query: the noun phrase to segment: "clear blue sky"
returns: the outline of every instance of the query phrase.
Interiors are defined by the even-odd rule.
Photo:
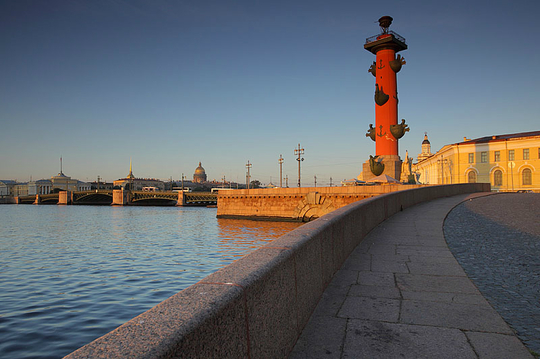
[[[428,132],[433,152],[450,143],[489,135],[539,130],[539,118],[540,4],[538,0],[498,1],[316,1],[236,1],[92,0],[48,1],[0,0],[0,179],[30,180],[50,177],[59,172],[59,159],[62,155],[65,174],[81,180],[94,181],[98,175],[109,182],[127,175],[131,157],[135,176],[178,180],[183,172],[190,179],[200,160],[210,179],[245,180],[245,163],[252,163],[252,179],[279,184],[279,154],[285,158],[283,170],[294,186],[297,181],[297,163],[293,152],[299,142],[305,150],[302,172],[303,186],[312,185],[315,174],[319,185],[356,177],[376,145],[364,135],[374,119],[374,78],[367,71],[375,56],[362,48],[366,38],[379,33],[378,18],[388,14],[395,19],[390,28],[406,38],[409,49],[401,53],[408,62],[398,75],[399,118],[405,118],[411,129],[399,142],[402,159],[407,149],[414,158],[420,151],[424,132]]]

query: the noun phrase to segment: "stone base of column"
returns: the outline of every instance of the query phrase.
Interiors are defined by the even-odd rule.
[[[387,175],[399,181],[401,177],[402,161],[398,155],[382,155],[377,158],[384,164],[384,172],[380,175]],[[370,167],[369,160],[363,163],[362,173],[357,177],[359,180],[368,182],[371,179],[376,177],[371,171]]]

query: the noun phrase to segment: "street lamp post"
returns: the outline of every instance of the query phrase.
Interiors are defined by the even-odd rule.
[[[280,159],[279,157],[278,162],[280,166],[280,188],[283,187],[282,184],[283,177],[282,176],[282,166],[284,159],[283,160],[281,153],[280,155]]]
[[[445,184],[444,166],[446,162],[447,165],[448,163],[448,159],[444,159],[442,158],[437,160],[437,161],[441,166],[441,184]]]
[[[303,161],[305,159],[300,156],[304,154],[304,150],[305,149],[301,148],[300,143],[298,145],[298,149],[296,149],[294,150],[294,154],[298,156],[296,160],[298,161],[298,187],[301,187],[301,161]]]

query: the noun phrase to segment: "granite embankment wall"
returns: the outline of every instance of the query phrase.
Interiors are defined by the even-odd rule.
[[[220,192],[218,196],[218,204],[217,217],[223,218],[278,219],[282,220],[307,221],[320,217],[337,209],[357,201],[387,193],[416,188],[425,187],[426,185],[383,184],[385,185],[363,186],[315,187],[237,190]]]
[[[209,276],[166,300],[111,332],[70,354],[66,358],[215,358],[219,357],[242,358],[282,358],[287,357],[317,304],[324,290],[347,257],[371,229],[400,210],[435,198],[490,190],[490,184],[458,184],[454,185],[424,187],[384,194],[348,205],[294,230]]]

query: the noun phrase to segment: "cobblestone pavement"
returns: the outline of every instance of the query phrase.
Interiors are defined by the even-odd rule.
[[[487,301],[468,277],[450,251],[443,235],[443,223],[448,213],[462,201],[492,194],[481,193],[443,198],[421,204],[407,209],[394,215],[372,230],[356,248],[333,278],[290,355],[291,359],[308,358],[439,358],[459,359],[466,358],[498,358],[505,359],[532,358],[531,354],[503,319]]]
[[[449,213],[444,224],[444,232],[449,248],[466,273],[487,300],[516,332],[519,338],[534,352],[540,353],[540,194],[528,194],[508,193],[477,198],[461,203]]]

